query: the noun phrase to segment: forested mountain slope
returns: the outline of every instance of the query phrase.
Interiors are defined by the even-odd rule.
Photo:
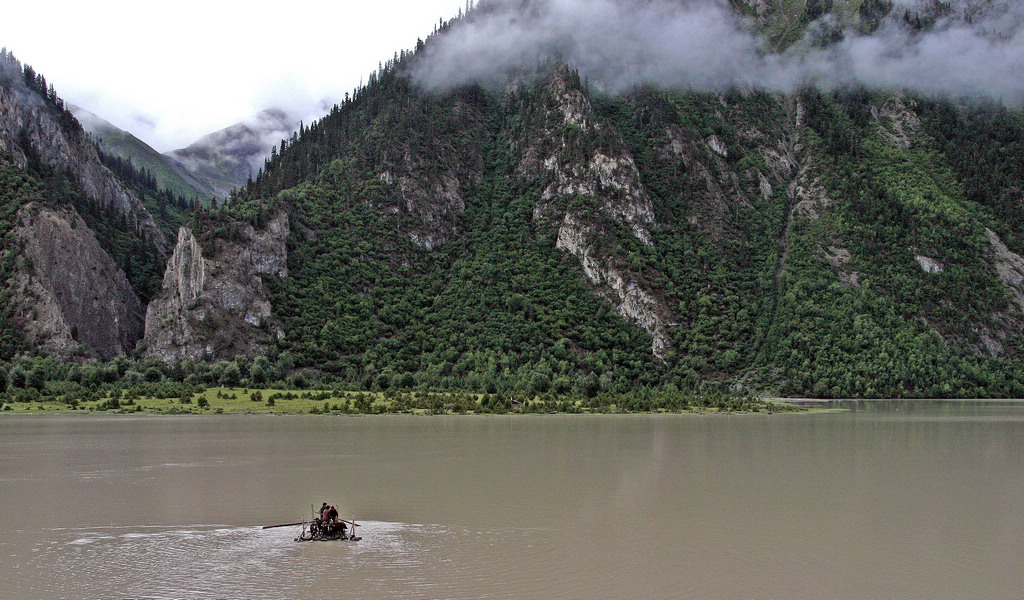
[[[997,106],[955,105],[898,92],[836,91],[694,93],[642,87],[622,96],[590,92],[569,65],[549,64],[542,77],[517,80],[500,89],[467,86],[447,92],[424,92],[406,76],[413,55],[389,63],[365,89],[286,143],[255,182],[225,210],[194,223],[181,240],[194,235],[207,264],[230,252],[246,258],[247,277],[258,277],[265,315],[238,314],[233,297],[220,296],[215,274],[169,313],[148,315],[147,340],[163,336],[161,322],[234,323],[234,340],[195,328],[172,347],[154,345],[148,350],[164,356],[231,358],[258,337],[274,360],[355,381],[492,389],[625,390],[648,383],[692,387],[721,381],[784,394],[824,396],[979,396],[1020,394],[1022,244],[1018,210],[1022,179],[1020,114]],[[257,245],[271,223],[289,222],[287,241],[270,254],[286,257],[287,268],[262,268]],[[163,300],[189,276],[168,270]],[[983,162],[950,150],[968,147],[985,153]],[[190,304],[208,312],[194,320]]]
[[[161,154],[147,144],[130,133],[118,128],[101,117],[79,107],[69,106],[71,112],[82,125],[85,131],[93,136],[98,141],[103,152],[129,162],[138,170],[143,171],[154,179],[157,186],[174,194],[192,200],[201,198],[208,202],[209,198],[216,195],[212,186],[187,171],[184,166],[170,158]]]

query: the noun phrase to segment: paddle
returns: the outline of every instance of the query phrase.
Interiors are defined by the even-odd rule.
[[[290,526],[304,525],[307,522],[303,521],[299,522],[263,526],[262,529],[266,529],[283,527]],[[360,526],[353,521],[343,520],[345,519],[337,519],[340,521],[348,524],[354,526]]]
[[[279,527],[291,526],[302,525],[306,523],[303,521],[301,522],[290,523],[264,526],[262,529],[278,528]]]

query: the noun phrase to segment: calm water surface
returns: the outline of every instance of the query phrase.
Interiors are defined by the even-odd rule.
[[[721,416],[294,417],[8,416],[0,419],[0,599],[60,598],[247,599],[407,598],[980,599],[1024,598],[1024,403],[862,403],[846,414]],[[294,543],[297,527],[263,530],[260,525],[300,520],[325,499],[362,523],[362,542]]]

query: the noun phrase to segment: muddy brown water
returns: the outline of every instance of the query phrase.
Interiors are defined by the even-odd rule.
[[[845,414],[716,416],[691,415],[419,417],[230,416],[180,417],[81,415],[0,417],[0,598],[234,598],[245,599],[412,598],[975,599],[1024,598],[1024,403],[857,403]],[[360,542],[295,543],[296,527],[263,530],[260,526],[300,520],[323,501],[337,503],[343,516],[362,522]]]

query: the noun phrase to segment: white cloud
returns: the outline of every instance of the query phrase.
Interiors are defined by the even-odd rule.
[[[456,28],[428,47],[430,57],[419,66],[418,76],[426,85],[444,86],[497,78],[510,69],[530,69],[541,57],[557,55],[574,66],[595,85],[616,92],[643,82],[703,89],[718,89],[738,85],[784,90],[809,82],[827,85],[858,83],[873,87],[899,87],[937,94],[965,94],[995,97],[1017,105],[1024,99],[1024,7],[1019,3],[981,2],[977,0],[954,0],[952,15],[928,32],[913,32],[898,23],[903,12],[897,8],[888,24],[870,36],[848,31],[844,41],[827,49],[816,49],[800,43],[781,55],[764,53],[764,43],[719,0],[485,0],[487,10],[476,11],[465,27]],[[964,3],[986,7],[971,24],[962,22]],[[905,7],[919,7],[928,0],[900,0]]]
[[[288,3],[182,0],[168,4],[120,0],[41,2],[14,0],[14,6],[5,6],[0,24],[0,44],[48,78],[62,97],[115,123],[163,151],[185,146],[201,136],[249,117],[268,107],[280,107],[308,121],[323,114],[322,101],[337,102],[397,50],[414,47],[417,37],[426,38],[439,18],[453,18],[465,0],[377,0],[373,2],[294,0]]]
[[[374,2],[298,0],[288,3],[183,0],[157,5],[124,0],[37,2],[15,0],[0,19],[0,43],[45,75],[63,97],[138,135],[161,151],[183,147],[203,135],[249,118],[267,108],[280,108],[307,122],[318,117],[397,51],[414,46],[417,38],[427,38],[439,18],[452,18],[466,0],[378,0]],[[858,82],[873,86],[911,87],[926,92],[987,94],[1016,104],[1024,95],[1024,3],[983,0],[984,5],[1002,7],[971,26],[950,22],[929,33],[915,36],[898,27],[884,27],[874,36],[849,35],[844,42],[826,51],[764,55],[763,45],[725,10],[727,0],[513,0],[516,8],[476,14],[473,26],[456,28],[430,46],[434,60],[423,62],[422,80],[440,85],[494,77],[504,68],[535,65],[538,57],[555,51],[575,64],[593,84],[616,90],[649,81],[703,88],[747,84],[785,90],[807,80],[830,83]],[[923,0],[900,0],[910,7]],[[956,3],[978,3],[982,0],[952,0]],[[482,0],[505,5],[506,0]]]

